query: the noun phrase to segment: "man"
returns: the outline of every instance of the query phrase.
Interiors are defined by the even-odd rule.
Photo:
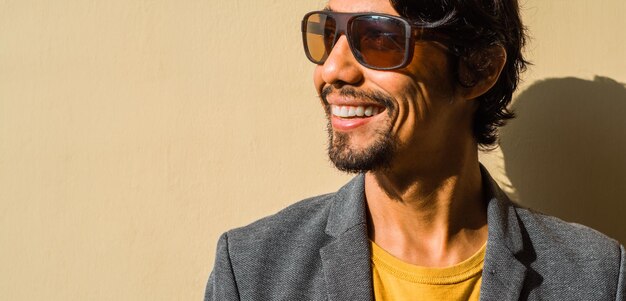
[[[303,39],[307,56],[315,64],[314,82],[329,120],[329,156],[338,169],[359,174],[338,192],[305,200],[250,225],[227,232],[219,240],[215,265],[207,287],[205,300],[587,300],[624,300],[626,287],[626,258],[624,248],[615,241],[591,229],[537,213],[512,204],[477,160],[478,146],[489,147],[497,141],[497,127],[513,116],[506,108],[526,63],[521,53],[524,35],[516,0],[418,0],[330,0],[325,11],[308,13],[302,22]]]

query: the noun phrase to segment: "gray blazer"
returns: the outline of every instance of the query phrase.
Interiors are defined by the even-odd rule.
[[[205,300],[223,301],[228,300],[333,300],[337,301],[360,300],[373,300],[370,254],[364,196],[364,177],[360,174],[337,192],[304,200],[247,226],[229,231],[220,237],[214,267],[206,287]],[[483,169],[488,206],[488,237],[480,300],[626,300],[626,254],[623,246],[600,233],[584,226],[570,223],[523,208],[512,203]],[[406,300],[419,300],[419,296],[407,296]]]

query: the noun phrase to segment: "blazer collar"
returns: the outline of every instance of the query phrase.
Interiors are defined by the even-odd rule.
[[[360,174],[340,189],[333,198],[325,231],[335,239],[320,250],[330,300],[373,300],[369,239],[367,235],[366,203],[364,193],[364,175]],[[485,168],[481,165],[482,175],[488,214],[488,239],[481,288],[481,300],[518,300],[531,262],[536,258],[529,241],[527,233],[517,215],[516,207],[499,187]]]

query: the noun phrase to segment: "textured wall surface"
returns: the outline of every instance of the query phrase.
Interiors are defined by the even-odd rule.
[[[333,191],[349,178],[333,170],[325,156],[325,121],[310,79],[313,68],[301,51],[299,22],[303,13],[323,6],[323,1],[107,0],[0,0],[0,270],[0,294],[3,300],[200,300],[212,263],[216,240],[223,231],[248,223],[307,196]],[[619,118],[626,102],[622,93],[626,77],[625,1],[619,0],[527,0],[522,6],[531,37],[527,53],[535,65],[528,72],[515,106],[527,116],[505,133],[510,145],[482,157],[483,161],[522,203],[540,207],[554,214],[593,225],[608,233],[625,224],[616,220],[626,215],[623,201],[626,164],[616,153],[599,150],[624,148],[626,127]],[[578,200],[576,207],[565,201],[524,201],[557,187],[565,192],[550,197],[572,197],[567,185],[592,186],[598,199]],[[561,163],[541,190],[528,173],[539,170],[526,163],[544,155]],[[555,124],[573,136],[565,140],[545,135],[538,141],[526,125],[541,124],[546,132]],[[543,107],[536,99],[558,99],[553,115],[538,114]],[[571,106],[567,92],[573,85],[580,87]],[[577,162],[589,159],[596,163],[577,170]],[[599,98],[604,106],[587,115]],[[593,133],[613,133],[598,141]],[[588,151],[580,153],[571,152],[582,147]],[[570,107],[563,118],[561,107]],[[612,224],[601,223],[605,215]],[[580,177],[563,177],[566,172]]]
[[[626,24],[626,1],[559,0],[541,1],[521,0],[522,10],[530,35],[526,52],[532,62],[512,106],[519,116],[502,129],[501,148],[482,157],[482,161],[489,167],[512,197],[522,204],[567,220],[591,226],[626,244],[626,160],[623,155],[626,151],[626,53],[626,36],[621,30]]]

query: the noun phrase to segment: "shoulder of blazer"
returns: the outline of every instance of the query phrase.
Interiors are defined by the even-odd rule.
[[[556,299],[560,296],[567,296],[572,292],[582,300],[613,300],[620,289],[619,279],[623,276],[623,250],[620,243],[595,230],[583,225],[567,222],[555,217],[547,215],[528,209],[516,207],[517,214],[523,233],[525,244],[532,251],[525,253],[523,261],[529,263],[527,277],[531,282],[539,286],[537,293],[547,300]]]
[[[577,223],[567,222],[556,217],[547,215],[530,209],[519,207],[515,207],[520,220],[524,227],[537,252],[541,251],[556,254],[560,254],[567,257],[569,262],[575,261],[588,262],[600,260],[607,260],[611,262],[620,262],[620,243],[598,231],[586,226]]]
[[[249,252],[260,253],[266,252],[270,249],[273,253],[287,249],[293,249],[294,244],[303,243],[311,244],[323,239],[327,236],[324,231],[327,223],[328,215],[333,199],[334,193],[330,193],[305,199],[289,206],[274,214],[263,218],[245,226],[227,231],[232,252],[251,254]]]

